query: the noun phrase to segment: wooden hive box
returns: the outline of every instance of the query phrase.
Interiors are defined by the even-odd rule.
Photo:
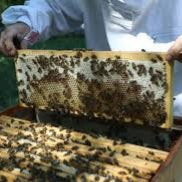
[[[59,119],[59,123],[50,122],[50,117],[48,117],[46,122],[40,123],[35,122],[34,110],[18,106],[3,112],[0,116],[0,181],[20,181],[24,182],[29,181],[81,181],[105,181],[124,181],[145,182],[149,181],[156,182],[181,182],[182,152],[182,134],[180,125],[176,125],[171,131],[153,129],[145,127],[131,126],[126,125],[120,126],[108,123],[107,128],[102,122],[96,121],[90,121],[86,122],[86,118],[82,123],[83,118],[73,118],[74,127],[70,128],[65,121],[65,116]],[[117,131],[122,131],[122,137]],[[165,138],[160,138],[162,134]],[[169,141],[165,141],[166,136]],[[70,119],[66,118],[67,123]],[[178,120],[174,121],[179,124]],[[52,114],[51,118],[55,118]],[[101,133],[101,127],[103,131]]]
[[[181,160],[182,140],[180,119],[173,121],[172,114],[172,67],[169,63],[165,62],[165,54],[157,53],[125,53],[68,51],[64,52],[60,51],[20,51],[19,58],[16,62],[17,77],[20,99],[20,104],[12,109],[8,109],[0,114],[0,181],[46,181],[50,182],[63,181],[93,182],[91,181],[110,182],[145,182],[149,181],[156,182],[164,182],[181,181],[180,171],[182,163]],[[112,102],[121,103],[121,99],[126,98],[121,105],[112,105]],[[99,101],[102,107],[93,107]],[[37,113],[39,116],[40,123],[36,123]],[[134,78],[139,76],[140,83]],[[65,80],[66,77],[61,76],[65,74],[69,79]],[[71,88],[71,95],[67,93]],[[158,106],[154,113],[154,106]],[[104,91],[104,97],[100,92]],[[118,108],[124,112],[118,112]],[[92,92],[87,92],[92,88]],[[160,69],[164,71],[162,74]]]

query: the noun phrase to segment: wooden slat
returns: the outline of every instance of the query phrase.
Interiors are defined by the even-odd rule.
[[[162,126],[165,128],[172,128],[173,124],[173,98],[174,92],[173,94],[174,82],[174,76],[173,78],[174,72],[174,63],[172,62],[167,62],[166,73],[167,73],[166,78],[167,76],[167,82],[169,89],[168,87],[168,92],[166,94],[166,110],[168,114],[167,115],[167,120],[166,118],[167,122]]]
[[[168,155],[168,152],[163,151],[149,148],[136,145],[132,144],[124,143],[121,145],[113,145],[113,141],[103,137],[99,137],[99,140],[85,133],[83,133],[72,131],[70,134],[73,141],[78,141],[82,144],[86,143],[85,142],[84,138],[91,142],[92,146],[97,148],[101,147],[101,146],[106,148],[110,147],[117,152],[120,153],[124,150],[125,150],[129,153],[128,154],[134,157],[139,156],[144,159],[147,158],[150,160],[156,161],[160,162],[165,160]],[[12,117],[2,116],[0,118],[0,123],[2,123],[5,125],[11,125],[12,128],[20,127],[27,130],[27,129],[31,131],[32,126],[34,128],[36,132],[39,132],[44,129],[44,125],[39,125],[36,123],[32,123],[26,120],[18,119],[14,118],[12,123]],[[55,134],[56,134],[56,138],[60,138],[61,135],[64,138],[66,138],[69,132],[65,129],[60,129],[62,128],[55,127],[48,125],[46,125],[46,134],[49,135],[51,134],[50,130],[54,130]]]
[[[5,180],[4,181],[9,182],[15,182],[16,180],[20,182],[24,182],[27,180],[24,178],[22,178],[12,174],[12,173],[5,171],[0,170],[0,181],[3,181],[3,180],[5,176]]]
[[[166,56],[166,53],[160,52],[141,52],[123,51],[125,52],[119,51],[81,51],[84,58],[85,57],[91,57],[92,55],[96,55],[98,59],[105,58],[110,58],[115,59],[118,54],[121,58],[121,59],[136,60],[142,60],[147,61],[152,59],[158,59],[157,55],[158,56],[165,60]],[[28,55],[39,56],[39,55],[50,56],[50,55],[57,56],[65,54],[65,55],[74,56],[77,51],[67,50],[34,50],[29,49],[25,50],[18,50],[18,55],[21,56],[24,54],[24,55]]]
[[[107,181],[111,182],[115,182],[115,180],[114,179],[106,178],[108,177],[99,176],[95,174],[83,173],[81,173],[81,175],[80,173],[76,179],[77,182],[84,182],[82,181],[90,182],[94,182],[92,181],[97,182],[103,182]]]

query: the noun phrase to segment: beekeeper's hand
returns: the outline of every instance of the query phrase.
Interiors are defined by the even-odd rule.
[[[17,52],[17,48],[15,44],[15,39],[17,39],[20,43],[20,48],[24,49],[24,48],[28,47],[27,46],[23,39],[26,34],[30,32],[30,30],[29,26],[23,23],[15,23],[17,24],[10,25],[6,27],[4,31],[1,32],[0,39],[0,52],[7,56],[15,56]]]
[[[182,61],[182,35],[180,36],[179,36],[171,47],[168,51],[167,55],[167,59],[168,61],[179,60],[181,63]]]

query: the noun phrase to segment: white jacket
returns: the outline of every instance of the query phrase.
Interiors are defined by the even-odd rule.
[[[142,48],[148,51],[167,51],[178,36],[182,34],[182,14],[181,10],[182,4],[182,0],[27,0],[23,6],[13,6],[7,9],[2,15],[3,23],[7,25],[17,22],[23,22],[29,25],[32,29],[40,34],[40,38],[45,40],[52,36],[57,34],[71,32],[73,31],[84,23],[85,34],[87,47],[96,50],[111,50],[134,51],[140,51]],[[175,63],[175,74],[174,95],[176,99],[174,102],[174,116],[182,116],[182,83],[181,79],[182,71],[182,64],[178,63]]]

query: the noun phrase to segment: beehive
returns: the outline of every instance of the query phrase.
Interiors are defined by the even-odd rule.
[[[79,132],[73,129],[69,129],[62,126],[61,125],[56,127],[51,124],[39,123],[6,115],[0,115],[0,181],[17,182],[38,182],[42,181],[53,182],[61,181],[76,182],[91,182],[95,181],[102,182],[145,182],[150,181],[162,163],[167,159],[169,152],[142,146],[131,144],[121,139],[114,139],[98,134],[89,134],[85,132]]]
[[[85,115],[91,117],[95,117],[104,118],[108,120],[114,120],[120,123],[126,122],[170,128],[172,125],[172,65],[165,60],[165,54],[157,53],[140,53],[106,52],[78,51],[34,51],[28,50],[26,51],[19,51],[19,56],[16,62],[17,77],[20,100],[21,105],[30,106],[43,109],[47,109],[79,115]]]

